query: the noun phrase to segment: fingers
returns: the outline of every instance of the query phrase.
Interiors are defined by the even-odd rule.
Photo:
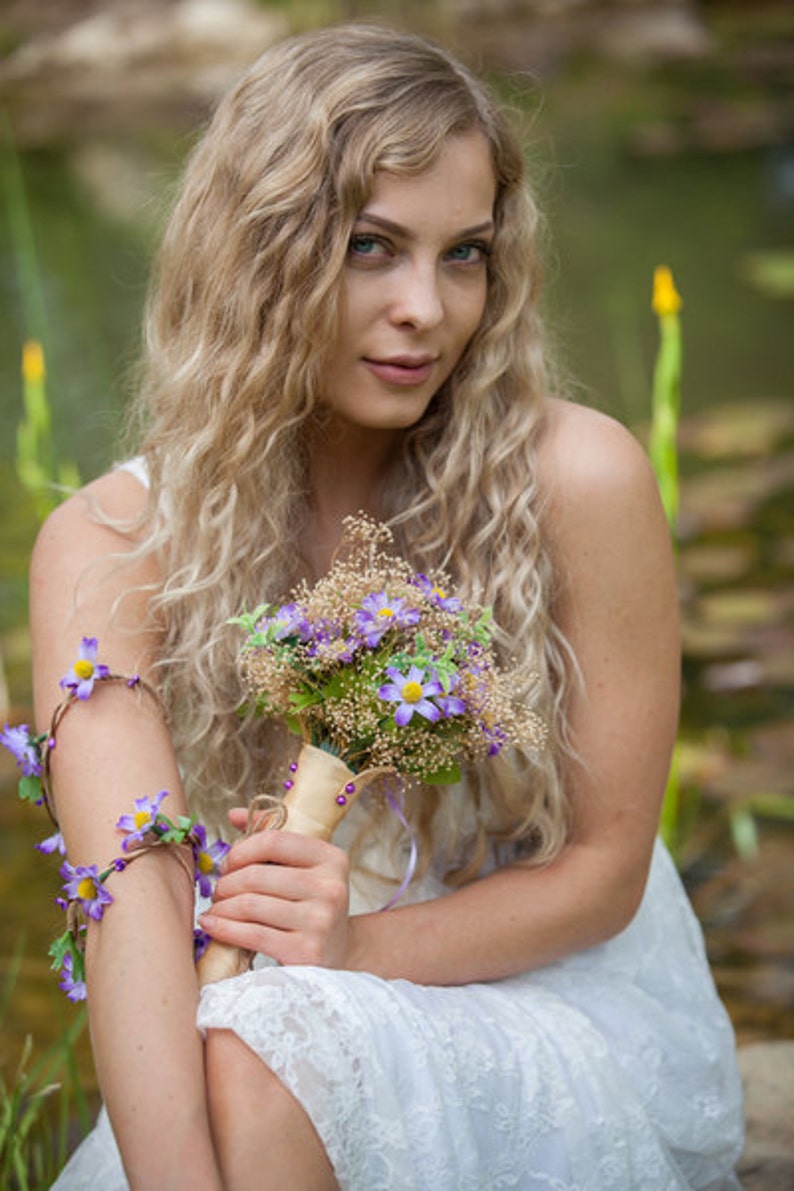
[[[282,899],[256,898],[250,900],[243,897],[226,901],[199,918],[202,928],[219,941],[267,955],[284,965],[299,964],[340,968],[345,966],[349,943],[349,921],[346,912],[340,913],[327,903],[289,903]]]
[[[349,860],[342,850],[326,842],[289,832],[262,830],[236,842],[225,859],[214,893],[212,909],[200,918],[201,926],[217,940],[267,954],[283,964],[296,963],[343,967],[348,948]]]
[[[345,852],[326,841],[284,830],[273,830],[263,829],[236,841],[225,859],[222,870],[225,874],[250,864],[279,864],[297,867],[309,867],[325,863],[346,863]]]
[[[335,857],[330,863],[300,867],[270,862],[250,863],[242,866],[238,865],[228,872],[223,872],[217,881],[212,900],[217,908],[234,898],[266,898],[287,902],[327,902],[336,907],[346,908],[348,900],[348,869],[347,858],[343,856],[338,862]]]
[[[217,941],[249,951],[267,956],[283,966],[301,965],[341,968],[345,965],[338,959],[336,954],[330,954],[323,938],[298,932],[282,931],[270,926],[216,917],[208,915],[200,918],[203,929]]]

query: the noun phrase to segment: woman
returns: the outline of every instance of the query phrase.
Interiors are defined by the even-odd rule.
[[[171,790],[171,813],[186,807],[243,827],[250,795],[285,763],[281,740],[240,718],[230,615],[327,573],[345,516],[360,509],[390,523],[401,551],[418,570],[448,569],[461,593],[493,606],[503,650],[537,675],[533,698],[549,729],[543,758],[481,767],[457,791],[426,792],[408,807],[424,861],[403,905],[377,913],[399,864],[389,818],[373,804],[357,806],[345,828],[364,837],[357,849],[272,830],[235,842],[202,925],[214,938],[278,961],[197,992],[191,951],[192,891],[168,848],[150,852],[107,882],[116,901],[87,939],[88,998],[95,1063],[107,1115],[64,1173],[59,1187],[247,1188],[730,1187],[742,1132],[731,1028],[714,992],[697,927],[655,829],[677,723],[679,670],[675,582],[667,531],[648,463],[630,435],[606,417],[551,396],[538,309],[537,214],[524,182],[521,154],[503,116],[480,85],[442,51],[414,37],[355,26],[294,39],[265,54],[224,101],[194,154],[163,243],[148,313],[140,456],[71,499],[45,525],[34,553],[31,587],[37,717],[46,724],[79,636],[98,636],[105,661],[158,687],[167,714],[111,683],[63,720],[52,765],[58,812],[72,863],[93,863],[119,851],[114,825],[138,795]]]

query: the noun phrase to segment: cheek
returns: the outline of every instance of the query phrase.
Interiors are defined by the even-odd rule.
[[[485,312],[487,300],[487,281],[483,280],[482,285],[477,287],[475,292],[470,295],[462,314],[460,325],[461,337],[467,342],[474,334],[482,321]]]

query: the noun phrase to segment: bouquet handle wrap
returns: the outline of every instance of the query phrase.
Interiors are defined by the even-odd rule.
[[[270,824],[275,816],[280,816],[278,827],[301,834],[329,841],[336,827],[363,789],[375,778],[394,771],[387,768],[370,768],[356,775],[339,757],[309,744],[304,744],[301,749],[290,787],[282,800],[259,816],[253,815],[249,820],[249,833]],[[243,973],[249,969],[254,953],[212,940],[198,964],[199,987]]]

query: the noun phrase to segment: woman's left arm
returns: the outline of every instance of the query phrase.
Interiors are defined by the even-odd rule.
[[[544,522],[557,578],[554,615],[577,657],[583,681],[569,701],[570,728],[577,757],[566,768],[572,820],[570,839],[556,860],[541,868],[512,865],[433,902],[351,920],[348,966],[417,982],[449,984],[499,978],[545,964],[611,937],[631,922],[644,892],[678,722],[680,667],[677,594],[672,546],[653,473],[640,446],[620,424],[584,407],[553,402],[539,453],[542,485],[549,498]]]
[[[617,422],[581,406],[552,402],[539,452],[540,480],[545,495],[544,528],[557,580],[553,613],[579,661],[582,683],[572,689],[567,709],[576,759],[567,763],[566,784],[572,814],[569,839],[556,860],[540,868],[514,863],[443,897],[420,904],[347,918],[347,857],[334,845],[284,832],[260,832],[233,846],[206,929],[222,941],[270,954],[284,964],[309,963],[354,969],[426,984],[453,984],[496,979],[545,964],[609,938],[630,923],[643,895],[678,721],[680,671],[676,585],[670,537],[652,472],[641,446]]]

